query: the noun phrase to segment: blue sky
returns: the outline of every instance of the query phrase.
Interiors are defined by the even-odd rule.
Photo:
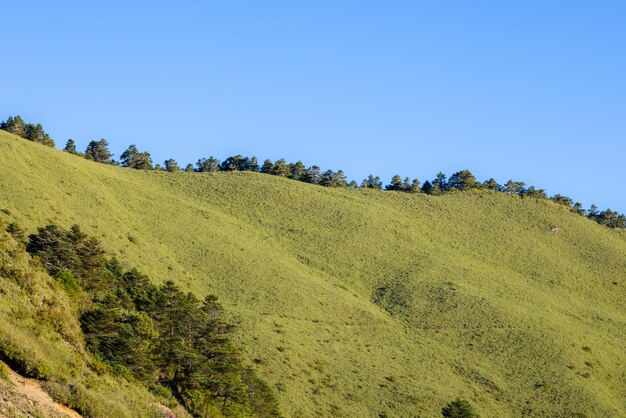
[[[343,171],[358,181],[372,173],[387,180],[395,173],[427,180],[441,170],[449,174],[468,167],[481,179],[492,176],[502,183],[511,178],[571,196],[584,203],[626,212],[624,157],[626,146],[626,3],[622,1],[302,1],[146,2],[12,2],[2,5],[2,47],[0,119],[19,112],[28,121],[41,122],[61,147],[72,136],[82,149],[90,139],[107,138],[117,156],[131,143],[151,152],[156,163],[172,157],[182,165],[213,154],[220,159],[238,153],[264,158],[297,160]]]

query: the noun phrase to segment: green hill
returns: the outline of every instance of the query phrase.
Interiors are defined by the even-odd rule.
[[[101,240],[106,249],[126,261],[130,260],[159,284],[170,279],[201,297],[208,293],[217,295],[239,327],[237,339],[250,363],[276,392],[285,415],[297,417],[320,416],[440,416],[441,407],[457,397],[468,399],[484,417],[529,416],[626,417],[626,233],[599,225],[549,200],[523,199],[486,191],[448,193],[442,197],[367,190],[325,188],[251,172],[181,173],[130,170],[96,163],[0,132],[0,214],[5,221],[15,220],[30,231],[52,220],[65,228],[75,223]]]

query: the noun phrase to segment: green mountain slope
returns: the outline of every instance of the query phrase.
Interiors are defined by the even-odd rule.
[[[75,223],[102,240],[104,246],[122,259],[131,259],[158,283],[170,278],[201,297],[208,293],[218,295],[226,308],[240,323],[239,343],[260,374],[275,389],[287,416],[438,416],[445,403],[460,396],[469,400],[483,416],[626,416],[626,233],[604,228],[548,200],[523,199],[484,191],[431,196],[364,190],[324,188],[257,173],[187,173],[145,172],[98,164],[0,132],[0,215],[32,230],[50,220],[66,227]],[[551,232],[553,225],[562,230],[558,235]]]

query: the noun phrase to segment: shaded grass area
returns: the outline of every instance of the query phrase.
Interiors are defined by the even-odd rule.
[[[240,326],[239,342],[256,371],[276,389],[283,410],[290,416],[377,416],[384,411],[390,416],[437,416],[445,404],[458,396],[469,400],[483,416],[626,416],[626,357],[626,234],[597,225],[550,201],[518,198],[484,191],[430,196],[364,190],[328,189],[256,173],[173,173],[136,171],[97,164],[0,132],[0,216],[31,228],[51,221],[67,227],[77,222],[123,259],[131,257],[148,276],[170,278],[199,296],[216,294]],[[562,230],[560,234],[550,233],[552,225]]]

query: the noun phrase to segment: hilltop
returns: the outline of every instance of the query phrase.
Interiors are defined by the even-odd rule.
[[[132,260],[158,284],[169,279],[200,297],[216,294],[239,329],[236,338],[250,364],[275,391],[286,416],[439,416],[442,407],[457,396],[469,400],[482,416],[626,416],[626,339],[626,233],[597,224],[550,200],[521,198],[484,190],[432,196],[363,189],[326,188],[254,172],[178,173],[135,170],[95,163],[0,131],[0,216],[7,221],[17,221],[31,232],[50,221],[67,228],[74,223],[101,240],[104,247],[123,261]]]

